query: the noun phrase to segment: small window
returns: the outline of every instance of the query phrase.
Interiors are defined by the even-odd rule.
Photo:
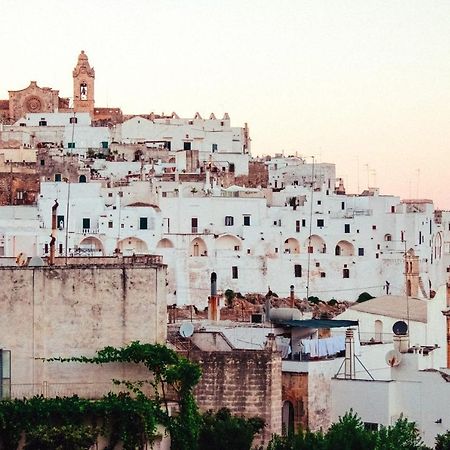
[[[344,268],[343,271],[343,278],[350,278],[350,272],[348,268]]]
[[[306,227],[306,219],[302,219],[302,227]]]
[[[69,123],[72,124],[76,124],[78,122],[78,118],[76,117],[70,117],[69,119]]]
[[[364,422],[364,428],[369,431],[378,431],[379,427],[379,424],[377,423],[368,422]]]
[[[74,149],[75,147],[75,142],[68,142],[68,148],[70,149]]]
[[[39,126],[47,126],[47,121],[45,120],[40,120],[39,122]]]
[[[139,229],[144,230],[148,229],[148,218],[146,217],[140,217],[139,222]]]
[[[345,202],[341,202],[341,210],[345,210]]]
[[[316,262],[315,265],[315,267],[320,267],[320,262]]]
[[[364,248],[358,248],[358,256],[364,256]]]
[[[277,253],[279,252],[279,248],[277,247],[274,249],[276,254]]]
[[[215,152],[217,152],[218,148],[218,144],[214,143],[212,145],[212,150],[213,154]]]
[[[109,221],[108,224],[108,228],[112,229],[113,227],[113,221]]]
[[[247,254],[251,254],[251,249],[247,249]]]
[[[50,244],[46,243],[44,245],[44,252],[46,255],[49,251],[49,245]]]
[[[55,182],[61,182],[62,176],[62,175],[58,173],[54,175]]]
[[[295,229],[297,233],[300,232],[301,227],[300,226],[300,221],[298,220],[296,220],[295,225]]]
[[[16,191],[16,199],[19,200],[23,200],[23,193],[24,195],[23,191]]]
[[[298,264],[294,265],[294,275],[296,278],[301,277],[302,277],[302,266]]]
[[[236,246],[234,246],[234,250],[236,251],[240,251],[240,246],[238,245]]]
[[[321,199],[320,201],[319,199],[317,202],[317,205],[321,205],[322,203]]]
[[[60,255],[63,254],[63,245],[61,242],[58,247],[59,253]]]
[[[198,233],[198,218],[191,218],[191,232],[194,233]]]
[[[317,219],[317,227],[324,227],[324,219]]]
[[[57,227],[61,230],[65,229],[64,228],[64,215],[57,215]]]
[[[191,150],[191,142],[184,142],[183,145],[183,149],[186,150]]]
[[[234,224],[234,217],[232,216],[225,216],[225,226],[233,226]]]
[[[87,180],[85,175],[80,175],[79,178],[79,183],[86,183]]]
[[[238,267],[236,266],[232,266],[232,278],[234,279],[238,279]]]
[[[123,192],[121,191],[119,191],[118,194],[119,197],[123,197]]]
[[[87,230],[91,228],[90,223],[90,218],[83,218],[82,221],[82,226],[83,230]]]
[[[375,253],[377,254],[375,255],[377,260],[379,257],[379,253]]]
[[[243,218],[243,225],[246,226],[250,226],[251,222],[251,216],[249,215],[244,215]]]
[[[43,166],[45,166],[45,160],[43,159],[40,160],[40,165]]]
[[[395,213],[395,206],[391,206],[391,213]]]
[[[326,277],[326,273],[324,272],[320,272],[320,276],[321,278],[325,278]]]
[[[372,230],[376,230],[377,228],[377,226],[376,225],[372,225]]]
[[[344,224],[344,232],[346,233],[350,233],[350,224]]]

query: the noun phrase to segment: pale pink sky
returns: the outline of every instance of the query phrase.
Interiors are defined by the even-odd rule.
[[[0,78],[0,98],[7,98],[7,90],[24,88],[31,80],[60,90],[62,96],[72,96],[71,71],[81,48],[85,50],[96,70],[96,105],[121,107],[126,113],[175,111],[181,116],[192,116],[197,110],[203,115],[229,113],[235,126],[249,122],[253,155],[276,153],[314,155],[321,161],[335,162],[350,191],[355,192],[359,183],[360,190],[376,183],[383,193],[411,197],[431,197],[439,207],[450,208],[447,184],[450,144],[450,1],[416,0],[276,0],[135,0],[131,1],[101,0],[70,2],[66,0],[2,0],[0,6],[0,35],[2,39],[2,68]]]

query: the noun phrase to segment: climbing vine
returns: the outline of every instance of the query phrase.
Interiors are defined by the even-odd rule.
[[[20,400],[8,400],[0,402],[0,448],[7,450],[17,450],[21,435],[25,433],[27,449],[44,448],[51,439],[59,441],[66,439],[65,443],[54,447],[78,449],[89,448],[86,443],[100,435],[108,439],[108,444],[105,450],[112,450],[118,442],[122,441],[124,450],[143,449],[146,442],[153,442],[157,436],[157,424],[163,425],[170,433],[172,450],[196,449],[201,422],[197,406],[192,392],[201,375],[200,367],[165,346],[156,344],[142,344],[137,341],[123,348],[105,347],[92,357],[51,358],[46,361],[73,362],[103,364],[114,362],[142,364],[151,372],[149,379],[139,381],[115,380],[115,383],[125,385],[130,392],[115,394],[110,392],[101,399],[93,401],[77,397],[45,398],[41,396]],[[169,399],[178,403],[178,411],[177,415],[170,415],[168,407]],[[141,388],[145,385],[150,385],[153,389],[151,395],[146,396]],[[39,441],[39,432],[44,440]]]

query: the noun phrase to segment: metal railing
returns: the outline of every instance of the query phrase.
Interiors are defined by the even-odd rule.
[[[111,392],[117,394],[130,391],[123,385],[118,385],[111,382],[97,383],[51,383],[44,381],[43,383],[27,384],[11,384],[10,392],[4,392],[3,398],[17,399],[28,398],[35,396],[42,396],[46,398],[61,397],[68,397],[76,395],[82,398],[96,400]],[[152,388],[148,385],[144,384],[141,390],[148,395],[152,395]]]

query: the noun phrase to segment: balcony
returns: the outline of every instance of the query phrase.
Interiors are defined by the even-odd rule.
[[[41,396],[48,398],[60,397],[77,395],[81,398],[94,400],[102,397],[110,392],[117,394],[121,392],[129,392],[125,386],[114,384],[113,382],[95,383],[56,383],[43,381],[43,383],[29,384],[11,384],[10,391],[3,390],[2,399],[18,399],[29,398],[35,396]],[[152,387],[143,385],[142,389],[147,395],[151,395]]]

